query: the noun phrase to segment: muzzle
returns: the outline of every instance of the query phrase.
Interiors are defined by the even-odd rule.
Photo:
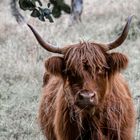
[[[92,92],[84,90],[79,92],[78,92],[76,97],[75,100],[75,106],[76,104],[79,108],[84,109],[88,109],[94,107],[96,104],[97,106],[97,96],[96,92]]]

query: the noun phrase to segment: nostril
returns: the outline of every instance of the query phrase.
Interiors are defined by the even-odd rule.
[[[95,94],[96,93],[91,93],[90,96],[90,102],[94,102]]]
[[[84,97],[83,94],[79,94],[79,98],[81,101]]]
[[[92,98],[95,97],[95,93],[92,93],[90,97]]]

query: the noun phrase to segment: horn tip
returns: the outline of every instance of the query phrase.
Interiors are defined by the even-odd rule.
[[[129,15],[127,21],[128,19],[128,23],[130,23],[131,22],[133,17],[134,17],[134,15],[130,15],[130,17]]]
[[[27,25],[27,26],[31,28],[31,26],[28,22]]]

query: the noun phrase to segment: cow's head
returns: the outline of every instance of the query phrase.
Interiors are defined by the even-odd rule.
[[[69,88],[72,97],[75,105],[82,109],[84,108],[89,109],[93,107],[98,105],[102,100],[109,87],[109,83],[108,82],[109,78],[113,76],[121,70],[125,69],[128,63],[128,60],[126,56],[120,53],[114,53],[108,52],[111,50],[118,47],[119,46],[123,43],[127,36],[130,25],[130,24],[132,17],[129,17],[121,35],[114,41],[110,43],[105,44],[92,42],[82,42],[78,44],[71,45],[63,48],[57,48],[43,41],[43,40],[39,35],[33,28],[32,26],[28,24],[28,25],[34,34],[41,46],[50,52],[62,54],[62,56],[55,56],[50,58],[46,61],[45,66],[48,72],[52,75],[60,76],[64,81],[64,89]]]

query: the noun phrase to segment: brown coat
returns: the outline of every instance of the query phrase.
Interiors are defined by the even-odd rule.
[[[47,70],[44,76],[44,91],[43,96],[41,102],[39,113],[39,122],[44,134],[48,140],[132,140],[135,121],[134,107],[131,95],[127,84],[120,73],[121,70],[127,68],[128,60],[126,56],[120,53],[106,53],[103,46],[97,44],[84,42],[76,46],[70,48],[64,56],[65,57],[51,57],[45,62],[45,66]],[[83,109],[79,109],[74,103],[77,92],[83,88],[88,90],[90,89],[94,91],[96,86],[97,90],[97,106],[89,110]],[[93,54],[95,55],[90,55],[90,53]]]

